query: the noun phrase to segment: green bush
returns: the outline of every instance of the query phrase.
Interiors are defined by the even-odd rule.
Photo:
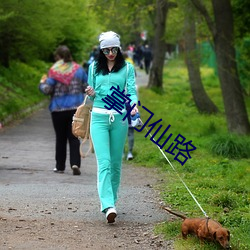
[[[236,199],[235,198],[233,194],[223,191],[225,192],[216,193],[218,194],[213,195],[210,201],[211,205],[219,207],[223,208],[221,209],[227,208],[232,209],[236,207],[237,207]]]
[[[250,142],[249,138],[237,136],[235,135],[230,134],[226,135],[219,135],[215,137],[213,137],[211,143],[210,148],[212,153],[221,156],[231,158],[231,159],[248,158],[250,157]]]
[[[47,97],[43,96],[38,89],[38,85],[42,74],[46,73],[49,67],[46,63],[39,61],[35,61],[30,65],[15,61],[12,61],[9,68],[0,67],[0,122],[5,124],[5,120],[11,115],[15,117],[19,117],[22,112],[27,109],[34,106],[39,103]]]

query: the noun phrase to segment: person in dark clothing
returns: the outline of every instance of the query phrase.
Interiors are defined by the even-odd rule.
[[[134,145],[134,129],[131,125],[131,118],[132,117],[128,116],[128,125],[129,123],[128,130],[128,147],[127,160],[131,160],[133,159],[133,155],[132,153]],[[129,103],[126,103],[126,109],[128,113],[129,111],[130,109],[131,111],[131,107]]]
[[[143,57],[143,47],[140,45],[136,47],[134,53],[134,60],[137,66],[141,69],[143,69],[143,65],[142,61]]]
[[[68,47],[63,45],[58,47],[55,52],[55,62],[49,70],[48,75],[46,75],[40,80],[39,89],[43,94],[51,96],[49,107],[56,136],[56,150],[55,155],[56,165],[53,171],[56,173],[64,173],[66,166],[67,146],[67,142],[69,142],[69,151],[70,165],[74,175],[81,175],[80,169],[81,161],[79,150],[80,142],[72,133],[72,118],[78,106],[81,105],[84,99],[84,89],[86,88],[87,80],[87,75],[83,68],[73,60],[71,53]]]
[[[89,59],[87,63],[89,65],[95,60],[97,59],[99,54],[99,50],[97,46],[94,46],[89,56]]]
[[[145,45],[145,47],[143,55],[144,59],[144,63],[146,74],[150,73],[149,72],[150,67],[152,59],[153,58],[151,50],[148,45]]]

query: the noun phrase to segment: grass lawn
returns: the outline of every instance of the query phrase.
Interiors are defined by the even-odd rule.
[[[201,71],[204,86],[209,96],[219,109],[221,113],[214,115],[206,115],[198,113],[193,101],[189,85],[186,67],[181,59],[168,62],[164,70],[164,89],[162,93],[144,88],[139,89],[141,105],[140,110],[142,119],[145,123],[151,114],[141,107],[144,106],[154,114],[148,125],[163,119],[154,127],[148,127],[140,132],[135,131],[134,165],[152,167],[157,167],[161,173],[163,182],[156,187],[160,190],[162,201],[176,211],[181,211],[189,217],[203,217],[204,215],[181,181],[184,181],[208,216],[218,221],[231,232],[231,243],[232,249],[250,249],[250,218],[249,207],[250,199],[249,194],[250,180],[249,176],[250,168],[250,137],[233,135],[228,134],[219,82],[212,69],[203,67]],[[212,243],[201,246],[198,240],[192,236],[187,242],[179,238],[180,232],[181,219],[177,218],[173,221],[157,225],[155,229],[156,233],[163,234],[168,239],[175,239],[175,248],[179,250],[186,249],[220,249]],[[190,157],[183,165],[174,159],[178,152],[177,148],[172,154],[164,151],[168,149],[171,153],[171,145],[179,134],[183,137],[177,138],[180,142],[185,139],[185,143],[191,140],[196,149],[190,152]],[[172,164],[172,168],[160,151],[155,142],[149,140],[155,132],[155,140],[162,145],[165,140],[170,137],[162,149],[166,156]],[[250,115],[250,101],[248,96],[246,104]],[[161,139],[159,139],[163,132],[169,125],[169,128]],[[178,155],[179,160],[183,162],[185,158]],[[156,133],[158,126],[162,125],[161,129]],[[148,133],[151,128],[152,132]]]
[[[40,61],[34,61],[28,65],[17,61],[13,61],[8,69],[0,66],[0,123],[5,123],[5,121],[10,115],[17,119],[23,116],[22,113],[25,109],[33,108],[35,105],[48,98],[41,94],[38,89],[38,85],[42,75],[48,70],[48,64]]]

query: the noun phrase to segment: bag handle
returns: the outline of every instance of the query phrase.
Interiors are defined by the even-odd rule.
[[[83,137],[81,142],[80,144],[79,151],[82,158],[88,157],[87,156],[90,152],[90,150],[93,154],[94,152],[92,140],[90,136],[90,133],[88,136],[87,132],[84,138]],[[86,153],[84,153],[83,148],[84,144],[89,140],[89,148],[88,149]],[[88,116],[87,127],[87,131],[89,131],[90,127],[90,115]],[[82,105],[86,105],[86,100],[87,102],[88,95],[85,96],[85,97]],[[89,137],[89,139],[87,138]]]
[[[85,105],[87,100],[88,96],[89,95],[85,94],[85,99],[84,97],[83,105]]]
[[[87,156],[90,152],[94,153],[93,142],[92,144],[92,140],[90,137],[89,139],[84,138],[80,145],[79,149],[81,157],[83,158],[87,157]],[[84,153],[83,149],[83,145],[88,141],[86,140],[89,140],[89,147],[86,153]]]
[[[91,76],[92,74],[92,80],[93,86],[95,89],[94,78],[94,72],[95,60],[92,64],[92,72]]]

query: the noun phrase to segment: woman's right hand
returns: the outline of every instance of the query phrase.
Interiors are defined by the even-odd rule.
[[[95,90],[90,86],[88,86],[85,91],[88,96],[90,96],[94,97],[95,95]]]
[[[138,114],[138,109],[136,104],[133,109],[132,109],[130,114],[132,115],[130,116],[134,116],[137,112]],[[133,105],[132,104],[132,106],[133,106]]]

